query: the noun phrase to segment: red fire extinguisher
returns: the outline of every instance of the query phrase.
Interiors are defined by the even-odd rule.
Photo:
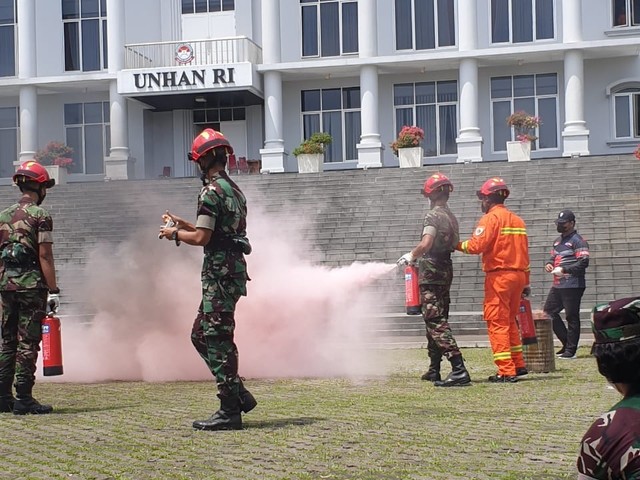
[[[519,326],[521,334],[522,344],[525,345],[536,344],[537,340],[532,312],[530,302],[527,298],[522,298],[520,303],[519,312],[517,316],[517,322]]]
[[[44,376],[63,375],[62,351],[61,340],[61,323],[59,318],[54,316],[54,312],[49,312],[42,322],[42,341],[43,363],[43,372]]]
[[[418,275],[418,270],[416,266],[410,264],[405,267],[404,273],[405,275],[405,297],[406,315],[421,315],[421,305]]]

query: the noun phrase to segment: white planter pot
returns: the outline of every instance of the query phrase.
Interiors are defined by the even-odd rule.
[[[323,171],[324,159],[324,154],[302,154],[297,156],[298,165],[298,169],[299,173],[317,173]]]
[[[55,185],[63,185],[67,183],[67,169],[63,167],[56,165],[46,165],[45,167],[48,173],[50,178],[55,179]]]
[[[525,141],[506,141],[508,162],[525,161],[529,161],[531,158],[531,142]]]
[[[398,151],[399,164],[400,168],[414,168],[422,166],[423,154],[423,147],[413,147],[411,148],[399,148]]]

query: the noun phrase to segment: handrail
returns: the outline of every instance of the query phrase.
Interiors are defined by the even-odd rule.
[[[262,63],[262,53],[261,48],[247,37],[242,36],[203,40],[168,41],[160,42],[129,44],[125,46],[125,69],[156,68],[182,66],[199,66],[248,62],[254,64]]]

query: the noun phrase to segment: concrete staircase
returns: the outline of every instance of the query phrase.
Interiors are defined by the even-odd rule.
[[[591,263],[587,276],[588,285],[583,302],[583,330],[588,331],[589,309],[597,302],[640,293],[640,162],[632,156],[608,156],[561,159],[547,159],[521,163],[491,162],[405,169],[392,168],[325,172],[318,174],[241,175],[233,177],[246,193],[252,211],[263,211],[282,222],[283,228],[292,223],[303,223],[302,234],[311,245],[310,255],[314,261],[329,266],[348,265],[355,261],[393,262],[417,243],[428,204],[419,193],[424,181],[433,172],[440,171],[449,176],[456,187],[449,204],[459,219],[462,239],[468,238],[481,214],[475,192],[489,176],[503,176],[512,190],[506,205],[523,217],[528,227],[532,272],[533,308],[541,308],[551,281],[542,269],[556,234],[553,220],[561,208],[570,208],[576,213],[578,230],[591,244]],[[50,191],[45,204],[53,214],[55,229],[55,255],[65,289],[73,288],[73,280],[86,262],[86,248],[99,243],[118,243],[126,239],[133,226],[157,228],[160,215],[166,207],[187,218],[193,218],[200,181],[193,178],[75,184],[58,186]],[[484,338],[486,328],[481,316],[484,278],[478,257],[454,254],[451,322],[455,335]],[[424,341],[424,328],[421,317],[404,315],[404,278],[399,276],[376,287],[389,292],[377,318],[371,319],[371,330],[382,330],[392,344],[416,344]],[[19,192],[15,187],[0,187],[0,207],[15,202]]]

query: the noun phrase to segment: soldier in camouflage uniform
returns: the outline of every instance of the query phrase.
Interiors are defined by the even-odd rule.
[[[52,248],[52,219],[48,211],[40,206],[46,195],[46,190],[55,184],[43,166],[34,161],[27,161],[20,166],[13,178],[22,193],[18,203],[0,212],[0,293],[2,300],[2,343],[0,347],[0,412],[12,412],[17,415],[50,413],[53,409],[50,405],[43,405],[33,398],[32,391],[35,381],[36,363],[42,337],[42,321],[45,317],[47,304],[52,301],[57,308],[59,290],[57,286]],[[16,398],[13,397],[12,384],[15,377]]]
[[[640,297],[636,297],[618,299],[606,304],[597,305],[592,312],[592,329],[595,339],[591,352],[595,358],[600,373],[624,397],[607,412],[594,421],[582,438],[577,462],[578,480],[640,479]]]
[[[248,412],[256,406],[256,400],[244,386],[238,374],[238,351],[234,341],[235,318],[234,311],[240,297],[246,295],[247,271],[244,255],[251,253],[251,247],[246,236],[246,220],[247,210],[245,196],[225,171],[227,156],[233,154],[233,149],[225,137],[219,132],[210,129],[206,129],[194,139],[189,158],[198,164],[202,174],[203,187],[198,198],[197,217],[195,225],[167,212],[163,218],[166,222],[169,218],[176,225],[161,227],[160,236],[176,242],[204,247],[204,258],[201,275],[202,287],[202,299],[191,335],[192,343],[211,371],[217,383],[220,408],[208,419],[194,422],[192,427],[203,430],[242,429],[241,412]]]
[[[434,382],[435,386],[445,387],[470,385],[470,376],[465,367],[463,359],[448,322],[450,299],[450,289],[453,277],[451,254],[459,240],[459,231],[457,219],[448,207],[447,202],[453,186],[449,179],[443,174],[433,174],[424,184],[423,195],[430,199],[430,209],[425,216],[421,241],[412,251],[402,256],[398,261],[399,265],[418,262],[422,314],[426,325],[430,363],[429,370],[420,378]],[[451,362],[452,370],[445,380],[441,380],[440,367],[443,354]]]

